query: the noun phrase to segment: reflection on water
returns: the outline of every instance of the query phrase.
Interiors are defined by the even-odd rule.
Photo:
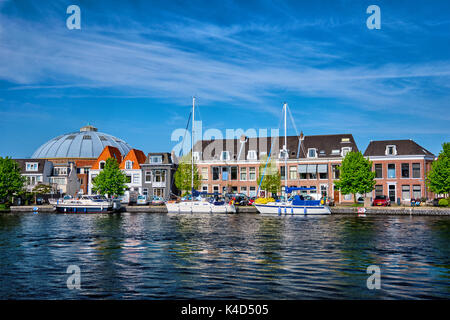
[[[371,217],[361,218],[345,216],[306,217],[264,217],[253,215],[192,215],[154,214],[84,215],[30,214],[19,215],[0,215],[0,299],[30,298],[35,299],[108,298],[171,299],[193,298],[302,299],[387,299],[450,298],[450,217]],[[81,291],[70,290],[66,288],[67,267],[73,264],[81,267]],[[365,286],[368,275],[365,271],[369,265],[378,265],[381,269],[381,290],[370,290]]]

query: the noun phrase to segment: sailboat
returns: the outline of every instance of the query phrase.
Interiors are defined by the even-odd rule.
[[[307,200],[301,195],[296,195],[292,198],[288,200],[288,195],[295,191],[301,191],[316,190],[315,188],[297,187],[287,187],[287,160],[288,156],[287,143],[287,123],[286,119],[287,113],[287,103],[284,103],[283,109],[284,115],[284,143],[283,148],[281,151],[285,160],[284,188],[285,192],[284,200],[279,202],[270,202],[263,204],[254,203],[254,205],[260,214],[267,215],[326,215],[331,214],[329,207],[321,203],[320,199],[311,200]],[[268,162],[270,157],[270,153],[267,161]],[[264,178],[264,172],[261,180]]]
[[[168,213],[236,213],[235,206],[222,200],[217,199],[218,194],[209,194],[195,190],[194,185],[194,159],[193,155],[194,143],[195,109],[195,97],[193,97],[192,110],[191,142],[191,183],[192,199],[185,201],[169,201],[165,203]],[[208,198],[208,195],[216,196]]]

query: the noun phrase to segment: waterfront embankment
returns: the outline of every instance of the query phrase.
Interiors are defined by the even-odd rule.
[[[450,215],[450,208],[432,207],[427,206],[419,207],[400,207],[395,206],[391,207],[366,207],[365,214],[368,215]],[[122,211],[133,213],[167,213],[166,206],[124,206]],[[33,212],[54,212],[55,210],[53,206],[49,205],[40,205],[36,206],[14,206],[10,207],[10,213]],[[330,207],[332,215],[357,215],[359,207],[339,206]],[[241,207],[236,207],[237,213],[253,214],[257,214],[256,208],[252,206],[243,206]]]

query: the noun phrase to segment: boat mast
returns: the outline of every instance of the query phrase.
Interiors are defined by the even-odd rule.
[[[287,104],[285,101],[284,106],[284,146],[283,151],[284,149],[285,167],[285,202],[287,199],[286,189],[287,187],[287,171],[288,173],[287,166],[287,119]]]
[[[192,126],[191,131],[192,129],[191,136],[191,192],[192,194],[191,197],[193,201],[194,180],[194,155],[193,157],[194,149],[194,133],[195,113],[195,97],[193,97],[192,114]]]

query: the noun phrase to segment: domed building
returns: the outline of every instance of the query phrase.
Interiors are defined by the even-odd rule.
[[[96,159],[107,145],[115,147],[120,151],[122,155],[126,155],[132,148],[129,144],[122,140],[113,136],[98,131],[98,129],[90,125],[81,128],[78,132],[74,132],[62,135],[50,140],[39,147],[33,154],[31,158],[36,159]]]
[[[90,169],[106,146],[111,146],[118,149],[123,157],[132,149],[130,145],[121,139],[105,133],[99,132],[94,126],[88,125],[83,127],[78,131],[65,134],[54,138],[41,145],[32,155],[31,159],[45,159],[51,161],[53,166],[49,184],[57,185],[56,189],[64,193],[73,193],[77,192],[88,193],[88,179]],[[118,159],[120,163],[123,159]]]

